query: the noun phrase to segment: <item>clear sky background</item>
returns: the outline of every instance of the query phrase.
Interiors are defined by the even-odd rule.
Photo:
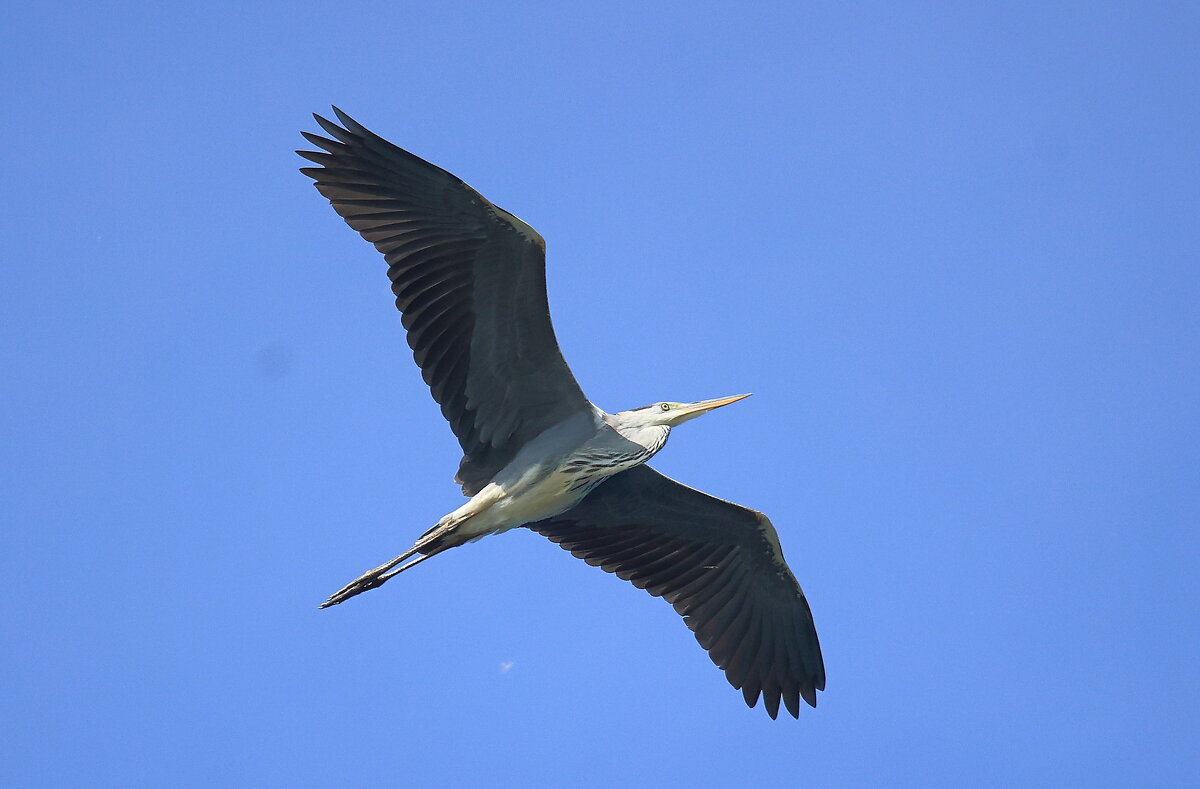
[[[8,11],[0,38],[3,128],[0,567],[8,597],[0,618],[0,784],[11,786],[199,786],[484,785],[529,787],[1187,785],[1200,769],[1197,569],[1200,550],[1200,78],[1200,10],[1194,3],[536,4],[383,2],[371,4],[28,4]],[[756,397],[680,429],[653,465],[682,481],[769,513],[814,610],[830,680],[818,708],[777,722],[745,706],[669,607],[522,529],[452,552],[345,606],[318,612],[317,603],[362,571],[396,554],[461,499],[451,480],[459,452],[408,355],[381,261],[298,173],[300,132],[333,102],[385,137],[458,174],[548,238],[551,305],[563,350],[592,400],[609,410],[752,391]]]

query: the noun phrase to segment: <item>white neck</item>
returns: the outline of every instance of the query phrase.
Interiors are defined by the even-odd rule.
[[[665,444],[671,432],[671,427],[660,424],[646,424],[647,420],[637,411],[612,414],[603,414],[603,421],[619,433],[623,438],[644,447],[653,454],[659,451]]]

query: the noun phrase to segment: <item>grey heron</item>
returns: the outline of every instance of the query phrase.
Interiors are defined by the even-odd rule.
[[[783,556],[777,532],[765,515],[685,486],[644,465],[665,444],[673,427],[749,395],[685,403],[668,401],[607,414],[586,398],[561,354],[550,322],[545,283],[545,242],[531,226],[486,199],[460,179],[375,135],[334,107],[340,125],[314,114],[327,136],[302,133],[320,151],[296,151],[317,166],[301,168],[344,220],[382,253],[414,359],[464,452],[456,477],[468,501],[439,520],[404,553],[357,578],[327,599],[322,608],[343,602],[448,549],[482,537],[522,526],[538,532],[577,556],[669,602],[751,708],[761,696],[771,718],[777,717],[781,699],[792,716],[798,718],[800,698],[813,706],[825,683],[823,660],[809,605]]]

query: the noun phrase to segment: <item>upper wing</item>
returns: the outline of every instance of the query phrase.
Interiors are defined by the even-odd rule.
[[[296,151],[321,167],[301,168],[347,223],[386,256],[392,287],[413,354],[434,397],[459,440],[464,453],[457,479],[472,496],[525,444],[547,428],[579,412],[591,413],[589,404],[562,357],[550,321],[545,284],[545,244],[540,235],[525,223],[489,202],[457,177],[383,140],[334,108],[344,129],[318,115],[313,117],[334,140],[304,132],[304,137],[324,152]]]
[[[799,698],[816,707],[816,691],[825,689],[824,666],[811,612],[801,589],[784,560],[775,530],[765,515],[686,487],[644,465],[614,475],[570,511],[528,527],[566,548],[572,554],[670,602],[733,686],[742,689],[747,704],[753,708],[761,692],[767,712],[775,719],[781,698],[792,715],[798,718]]]

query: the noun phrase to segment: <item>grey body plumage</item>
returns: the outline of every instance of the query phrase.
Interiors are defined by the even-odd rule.
[[[747,395],[688,403],[663,402],[610,415],[589,402],[573,377],[554,338],[546,299],[543,240],[531,226],[486,200],[457,177],[383,140],[334,108],[341,126],[315,115],[328,137],[303,133],[321,151],[297,151],[319,167],[302,168],[345,221],[383,253],[410,347],[424,378],[464,450],[456,479],[470,500],[434,524],[407,552],[363,575],[330,597],[322,607],[339,604],[450,548],[519,526],[531,528],[585,560],[669,601],[750,707],[761,697],[773,719],[781,702],[797,717],[801,698],[813,706],[826,678],[809,604],[785,561],[774,526],[762,514],[696,491],[661,475],[644,464],[665,445],[673,427]]]

